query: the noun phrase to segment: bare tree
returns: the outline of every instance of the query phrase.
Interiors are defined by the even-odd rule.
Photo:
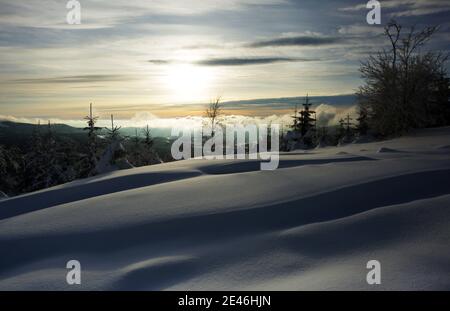
[[[221,97],[218,97],[210,103],[205,112],[205,116],[208,120],[208,124],[211,128],[211,137],[215,137],[215,130],[219,123],[219,119],[221,115],[222,109],[221,101]]]
[[[365,83],[358,91],[360,109],[366,113],[365,118],[370,129],[376,134],[383,136],[400,134],[412,128],[442,125],[450,124],[450,112],[448,107],[449,83],[445,66],[448,56],[440,52],[429,51],[425,52],[422,49],[438,29],[437,25],[418,31],[413,27],[407,31],[393,20],[385,28],[385,35],[389,41],[390,48],[382,50],[361,64],[360,71]]]

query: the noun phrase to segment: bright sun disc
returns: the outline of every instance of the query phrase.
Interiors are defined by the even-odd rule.
[[[187,101],[198,100],[210,97],[210,89],[213,77],[211,69],[187,64],[186,64],[179,64],[175,65],[171,65],[168,69],[164,77],[164,83],[171,93],[171,97],[176,101]]]

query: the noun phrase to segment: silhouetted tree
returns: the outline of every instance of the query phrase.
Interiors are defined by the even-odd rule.
[[[311,129],[315,129],[315,125],[316,119],[314,116],[315,115],[315,111],[310,110],[311,104],[309,100],[309,95],[307,94],[303,108],[299,113],[297,109],[297,104],[296,106],[293,118],[293,123],[292,128],[300,133],[302,137],[306,135]]]
[[[131,143],[132,141],[130,156],[129,160],[133,166],[142,166],[142,153],[143,151],[141,147],[141,140],[138,135],[138,131],[139,130],[135,129],[135,136],[132,138]]]
[[[300,132],[299,125],[298,127],[299,121],[298,109],[298,105],[297,103],[295,104],[294,115],[290,117],[293,119],[293,125],[292,123],[291,128],[295,131],[296,131]]]
[[[49,121],[46,130],[42,135],[39,122],[33,133],[30,150],[25,157],[25,164],[24,171],[25,177],[23,181],[23,187],[26,192],[43,189],[66,182],[71,178],[66,177],[66,173],[63,162],[65,155],[58,151],[58,145],[53,132],[50,121]]]
[[[7,148],[1,145],[0,146],[0,191],[8,195],[14,195],[20,193],[20,187],[21,177],[23,165],[23,156],[21,150],[16,147]],[[0,199],[2,197],[0,194]]]
[[[221,98],[219,97],[218,96],[215,100],[210,103],[205,112],[205,116],[208,120],[208,126],[211,130],[211,137],[214,137],[215,135],[216,128],[219,124],[219,119],[221,115],[222,109],[221,102],[220,104]]]
[[[351,116],[348,113],[345,119],[345,133],[347,136],[351,136],[352,134],[352,127],[353,123],[351,122],[353,119],[349,117]]]
[[[337,136],[338,140],[344,137],[345,135],[345,120],[341,118],[339,121],[338,131],[337,132]]]
[[[90,103],[89,115],[84,118],[87,123],[87,127],[84,128],[84,130],[88,131],[88,153],[87,157],[82,161],[87,164],[83,165],[82,171],[83,169],[82,175],[90,176],[95,175],[95,168],[97,164],[98,160],[98,142],[97,131],[99,131],[103,128],[95,126],[98,120],[98,117],[93,115],[92,103]]]
[[[394,21],[385,26],[385,36],[389,39],[390,49],[384,49],[376,54],[371,56],[361,65],[360,70],[365,83],[358,91],[358,101],[360,106],[367,115],[366,118],[368,126],[378,135],[383,136],[400,134],[412,128],[417,128],[450,124],[450,108],[448,103],[449,89],[449,80],[447,76],[445,65],[448,55],[438,52],[429,51],[425,52],[421,49],[438,29],[434,25],[417,32],[413,26],[408,32],[404,32],[402,27]]]
[[[122,140],[120,133],[121,126],[115,126],[114,123],[114,117],[111,113],[111,128],[107,128],[107,133],[108,131],[107,137],[110,143],[120,141]]]
[[[153,146],[154,142],[153,138],[151,134],[151,132],[149,128],[149,125],[146,125],[146,129],[145,127],[143,131],[144,131],[145,139],[144,141],[147,147],[150,148]]]
[[[307,146],[312,146],[315,135],[314,131],[316,130],[316,120],[315,113],[317,113],[309,108],[313,105],[309,100],[309,95],[307,94],[305,101],[302,105],[303,105],[303,109],[298,112],[297,104],[296,106],[293,118],[293,125],[290,127],[295,131],[293,132],[299,133],[301,137],[301,141]]]

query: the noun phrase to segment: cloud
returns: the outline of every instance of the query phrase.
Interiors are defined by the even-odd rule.
[[[244,57],[246,58],[234,57],[211,58],[200,60],[193,62],[174,60],[156,59],[148,60],[148,62],[157,65],[164,65],[174,63],[188,63],[203,66],[239,66],[256,65],[269,64],[283,62],[300,62],[317,61],[320,59],[312,58],[305,58],[283,57],[270,56],[266,57]]]
[[[341,26],[338,28],[338,32],[343,35],[360,36],[374,35],[378,35],[383,34],[384,30],[384,27],[378,27],[371,25],[367,25],[354,24],[350,25]]]
[[[198,128],[205,124],[205,118],[202,116],[196,116],[190,115],[182,117],[169,117],[165,118],[159,117],[152,112],[146,111],[140,111],[130,118],[119,118],[115,119],[115,123],[123,127],[143,127],[148,124],[151,128],[156,129],[187,128],[187,129]],[[287,130],[292,122],[293,106],[291,113],[273,114],[265,116],[255,116],[231,114],[221,116],[221,125],[235,125],[239,124],[243,125],[256,124],[278,124]],[[340,106],[338,107],[326,104],[321,104],[312,108],[316,113],[318,126],[331,126],[339,124],[339,120],[346,117],[348,113],[354,121],[357,115],[357,110],[356,106]],[[48,120],[44,118],[29,118],[17,117],[9,115],[0,115],[0,126],[2,121],[8,121],[22,123],[36,124],[39,122],[44,123]],[[65,124],[76,127],[85,127],[85,121],[81,119],[77,119],[73,120],[67,119],[49,118],[52,124]],[[102,118],[98,121],[97,125],[101,127],[110,127],[109,118]]]
[[[163,65],[171,63],[171,61],[170,60],[156,59],[150,59],[152,60],[148,60],[148,62],[156,65]]]
[[[354,105],[347,107],[337,107],[325,104],[321,104],[315,108],[317,119],[317,126],[331,126],[339,124],[339,120],[345,118],[348,114],[354,121],[357,116],[357,107]]]
[[[183,128],[190,129],[202,127],[205,123],[206,119],[201,116],[192,116],[165,118],[161,118],[150,112],[144,111],[136,113],[134,116],[128,119],[115,119],[115,123],[119,125],[123,128],[132,127],[144,127],[148,125],[153,129],[168,129]],[[255,116],[231,115],[222,116],[221,121],[221,125],[233,125],[240,124],[244,125],[253,124],[284,124],[286,127],[292,119],[289,114],[283,115],[275,115],[265,116],[267,117]],[[44,125],[47,121],[47,119],[39,118],[24,118],[7,115],[0,115],[0,126],[4,126],[1,121],[6,121],[20,123],[36,124],[39,122]],[[66,124],[71,126],[80,128],[85,126],[85,121],[81,120],[77,120],[50,118],[49,121],[53,124]],[[100,119],[96,125],[102,127],[109,127],[111,122],[107,119]]]
[[[338,37],[313,36],[309,35],[304,35],[302,36],[298,36],[278,38],[271,39],[265,40],[257,41],[247,44],[248,47],[257,48],[267,47],[282,46],[319,46],[335,44],[340,42],[344,40],[344,38]]]
[[[49,78],[40,78],[20,79],[10,80],[14,83],[25,84],[61,84],[82,83],[103,82],[108,81],[106,82],[117,81],[126,81],[130,80],[130,76],[118,75],[79,75],[75,76],[68,76]]]
[[[294,58],[286,57],[263,57],[241,58],[235,58],[219,58],[207,59],[196,62],[196,64],[204,66],[237,66],[254,65],[269,64],[283,62],[311,61],[307,59]]]
[[[450,10],[450,5],[448,1],[444,0],[394,0],[390,1],[381,1],[381,9],[389,9],[394,12],[391,12],[391,16],[419,16],[432,14],[445,12]],[[340,8],[339,10],[345,12],[354,12],[367,9],[365,4],[358,4],[358,5]]]
[[[200,16],[205,14],[223,10],[233,11],[238,12],[245,9],[250,5],[264,5],[281,4],[286,0],[228,0],[225,7],[223,0],[173,0],[169,1],[165,0],[153,0],[149,1],[135,0],[118,0],[110,1],[84,0],[80,1],[82,13],[82,25],[67,25],[65,18],[68,11],[66,8],[67,1],[55,0],[43,0],[36,4],[36,1],[18,0],[14,1],[6,0],[0,0],[1,13],[0,26],[12,26],[36,28],[65,29],[98,29],[113,28],[124,24],[139,17],[152,16],[171,16],[175,17],[192,16]]]

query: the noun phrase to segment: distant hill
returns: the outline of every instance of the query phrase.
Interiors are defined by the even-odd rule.
[[[35,124],[22,123],[18,123],[9,121],[0,121],[0,144],[7,145],[14,145],[21,146],[27,143],[31,140],[31,136],[33,131],[39,126]],[[85,133],[83,129],[72,127],[68,125],[62,124],[52,124],[51,126],[52,130],[55,135],[62,135],[70,137],[74,139],[81,139]],[[48,125],[46,124],[41,124],[39,127],[42,132],[46,132]]]
[[[16,134],[31,134],[35,128],[36,129],[38,125],[34,124],[24,123],[18,123],[10,121],[0,121],[0,135],[5,131]],[[77,128],[64,124],[51,124],[52,130],[58,133],[65,134],[81,133],[84,130]],[[42,124],[38,126],[42,130],[47,129],[48,125],[46,124]]]
[[[0,144],[8,147],[15,146],[26,149],[30,145],[32,138],[32,134],[38,125],[25,123],[17,123],[9,121],[0,121]],[[74,127],[64,124],[52,124],[51,127],[56,138],[60,141],[64,141],[70,144],[73,142],[85,143],[87,136],[87,132],[81,128]],[[154,140],[154,147],[158,154],[166,160],[166,154],[170,152],[170,141],[165,137],[169,137],[171,132],[170,129],[151,129]],[[122,128],[121,131],[122,136],[127,137],[135,137],[135,128]],[[46,133],[48,125],[39,125],[41,133]],[[138,127],[138,134],[143,138],[142,129]],[[106,135],[106,130],[99,131],[99,135]]]

